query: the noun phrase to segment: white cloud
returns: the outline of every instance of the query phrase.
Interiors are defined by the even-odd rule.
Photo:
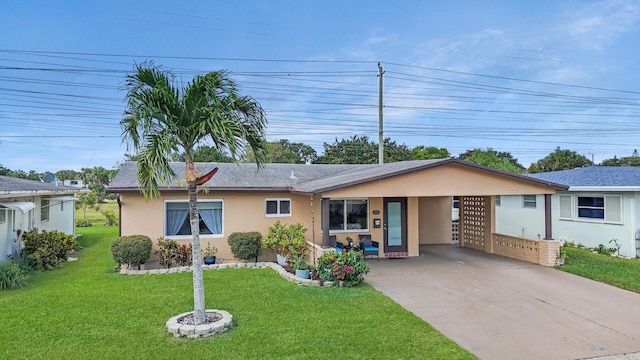
[[[640,3],[635,0],[609,0],[568,10],[561,19],[567,19],[565,24],[561,25],[559,29],[561,34],[568,36],[572,43],[576,44],[581,48],[592,51],[603,51],[607,45],[616,40],[621,36],[637,28],[640,24]]]

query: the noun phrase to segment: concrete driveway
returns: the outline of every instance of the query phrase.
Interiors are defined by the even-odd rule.
[[[367,260],[372,269],[365,281],[433,326],[445,335],[482,359],[582,359],[608,355],[640,352],[640,294],[634,293],[559,271],[473,250],[460,248],[455,245],[421,245],[421,256],[407,259],[379,260]]]

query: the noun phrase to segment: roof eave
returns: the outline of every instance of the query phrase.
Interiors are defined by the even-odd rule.
[[[253,192],[291,192],[291,187],[206,187],[204,188],[207,192],[224,191]],[[115,187],[111,188],[107,188],[107,193],[119,193],[136,192],[140,192],[140,189],[136,187]],[[163,187],[158,189],[161,192],[166,192],[187,191],[186,187]]]
[[[602,192],[640,192],[640,186],[569,186],[568,191],[581,191]]]
[[[305,190],[301,189],[297,192],[308,194],[319,195],[328,192],[340,190],[351,187],[385,179],[395,176],[402,175],[430,168],[442,166],[448,164],[452,164],[475,169],[486,172],[493,173],[523,181],[549,187],[557,191],[563,191],[568,189],[569,187],[565,185],[542,180],[523,175],[516,174],[501,170],[453,158],[449,158],[441,161],[425,164],[421,166],[404,169],[382,175],[360,180],[352,181],[337,185],[323,188]]]
[[[30,190],[10,191],[0,191],[0,196],[11,196],[15,197],[22,196],[34,196],[45,195],[66,194],[70,194],[68,193],[74,194],[79,192],[83,192],[83,189],[61,189],[59,190],[34,190],[28,191]]]

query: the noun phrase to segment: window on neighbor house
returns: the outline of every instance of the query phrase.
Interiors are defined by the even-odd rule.
[[[523,198],[523,207],[526,208],[536,208],[536,195],[524,195]]]
[[[495,204],[496,206],[500,206],[501,204],[501,197],[500,195],[496,195],[495,198]]]
[[[329,200],[329,208],[330,216],[329,220],[330,224],[330,230],[368,230],[368,199],[343,199],[341,200]]]
[[[578,218],[605,219],[605,201],[604,197],[596,196],[578,196],[577,206],[578,214]]]
[[[265,199],[265,215],[269,217],[284,216],[291,216],[291,199]]]
[[[189,208],[188,201],[167,201],[165,204],[165,236],[172,236],[191,235],[191,231],[189,217]],[[201,235],[222,235],[222,218],[223,204],[222,200],[208,200],[206,201],[198,201],[198,209],[200,217],[199,226]]]
[[[6,210],[4,209],[0,209],[0,224],[6,222]]]
[[[40,219],[42,222],[47,221],[49,221],[49,206],[50,200],[48,199],[41,199],[40,204],[40,209],[41,213],[40,215]]]
[[[460,200],[459,196],[453,196],[452,205],[453,208],[455,209],[459,209],[460,205]]]

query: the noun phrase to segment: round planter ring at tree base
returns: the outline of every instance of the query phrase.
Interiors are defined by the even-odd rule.
[[[216,262],[216,256],[211,256],[213,257],[204,257],[204,264],[209,265],[215,264]]]
[[[209,337],[218,334],[223,333],[233,325],[233,318],[231,314],[224,310],[208,309],[204,311],[209,321],[198,325],[193,324],[193,311],[180,314],[169,319],[166,323],[167,330],[175,337],[184,337],[193,339]]]
[[[295,271],[295,275],[300,278],[305,279],[309,279],[310,275],[310,270],[308,269],[300,270],[296,269]]]

